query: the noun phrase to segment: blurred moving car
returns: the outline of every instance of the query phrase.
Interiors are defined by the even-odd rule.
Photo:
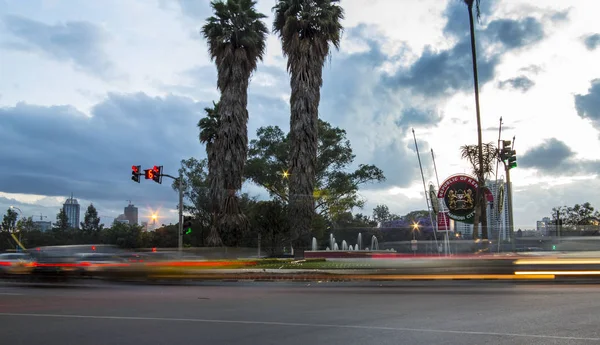
[[[27,253],[4,253],[0,255],[0,276],[5,277],[13,276],[18,275],[24,275],[28,274],[32,271],[33,267],[33,261],[31,256]]]
[[[112,253],[81,253],[76,255],[77,275],[85,277],[97,277],[105,274],[109,268],[127,266],[127,262],[124,258]]]
[[[31,272],[31,277],[34,279],[44,279],[48,278],[65,280],[70,277],[74,276],[76,273],[77,265],[76,258],[70,253],[59,250],[37,250],[30,253],[35,262],[33,264],[33,268]]]

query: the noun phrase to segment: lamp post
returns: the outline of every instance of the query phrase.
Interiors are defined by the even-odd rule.
[[[412,227],[412,236],[413,238],[411,242],[411,248],[413,252],[413,255],[416,256],[417,246],[417,242],[416,238],[415,231],[419,231],[419,224],[415,222],[413,222]]]
[[[11,209],[17,209],[15,210],[19,211],[19,216],[20,214],[21,219],[23,219],[22,212],[23,211],[19,208],[14,206],[10,206]],[[21,236],[22,230],[19,230],[19,242],[21,242],[22,238]],[[18,246],[17,247],[18,249]]]

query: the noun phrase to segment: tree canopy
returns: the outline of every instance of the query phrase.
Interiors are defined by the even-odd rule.
[[[357,207],[362,208],[365,202],[358,194],[359,187],[364,184],[374,182],[380,182],[385,180],[383,171],[374,165],[360,164],[356,170],[349,169],[355,158],[349,141],[346,137],[345,130],[332,126],[323,120],[319,120],[317,165],[315,173],[316,177],[316,184],[314,194],[316,201],[315,211],[329,218],[334,218]],[[257,129],[257,138],[250,142],[248,161],[245,170],[245,178],[266,189],[270,195],[284,202],[288,202],[288,177],[289,137],[277,126],[268,126]]]
[[[3,217],[2,224],[1,224],[3,232],[4,231],[10,231],[14,229],[16,225],[17,221],[17,217],[18,215],[16,211],[11,208],[8,208],[5,215]]]
[[[555,220],[557,219],[557,211],[563,225],[569,226],[584,225],[595,225],[600,219],[600,211],[596,210],[589,202],[586,202],[582,204],[576,204],[573,206],[564,206],[554,207],[552,210],[552,219]]]
[[[104,224],[100,224],[100,219],[97,211],[93,204],[90,204],[87,209],[84,216],[84,221],[80,223],[82,231],[97,231],[102,230]]]

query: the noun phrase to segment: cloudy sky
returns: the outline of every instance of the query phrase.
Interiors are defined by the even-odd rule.
[[[15,204],[27,215],[44,215],[53,221],[64,199],[73,192],[84,208],[92,201],[106,222],[120,214],[129,199],[140,208],[140,218],[159,208],[164,223],[175,220],[176,193],[167,186],[145,181],[138,185],[130,180],[130,166],[163,164],[167,173],[176,173],[180,159],[205,156],[196,126],[204,108],[217,98],[216,73],[199,30],[210,11],[208,0],[0,0],[0,139],[0,211]],[[468,164],[460,159],[459,146],[477,143],[467,11],[460,0],[342,0],[346,15],[342,45],[325,67],[320,112],[321,118],[346,130],[356,154],[356,163],[374,163],[384,170],[386,183],[366,186],[360,192],[367,202],[364,212],[370,214],[375,204],[386,203],[395,214],[426,208],[411,129],[416,129],[427,181],[435,181],[430,151],[434,149],[440,180],[454,173],[469,172]],[[600,209],[600,35],[600,2],[593,0],[554,1],[548,0],[482,0],[482,16],[477,28],[483,133],[485,143],[497,141],[499,117],[504,117],[504,139],[516,138],[519,167],[513,170],[515,225],[533,229],[536,220],[549,215],[552,206],[590,202]],[[276,125],[289,129],[289,83],[279,41],[273,35],[268,38],[267,55],[253,77],[249,93],[249,133],[253,136],[259,126]],[[258,9],[267,15],[269,28],[274,0],[258,0]],[[267,194],[256,186],[246,185],[245,191],[258,196]]]

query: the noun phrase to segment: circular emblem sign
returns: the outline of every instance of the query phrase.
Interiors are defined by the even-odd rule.
[[[468,175],[454,175],[445,180],[438,191],[438,198],[441,199],[448,213],[449,218],[458,221],[472,224],[474,220],[475,210],[475,203],[478,186],[476,178]]]

